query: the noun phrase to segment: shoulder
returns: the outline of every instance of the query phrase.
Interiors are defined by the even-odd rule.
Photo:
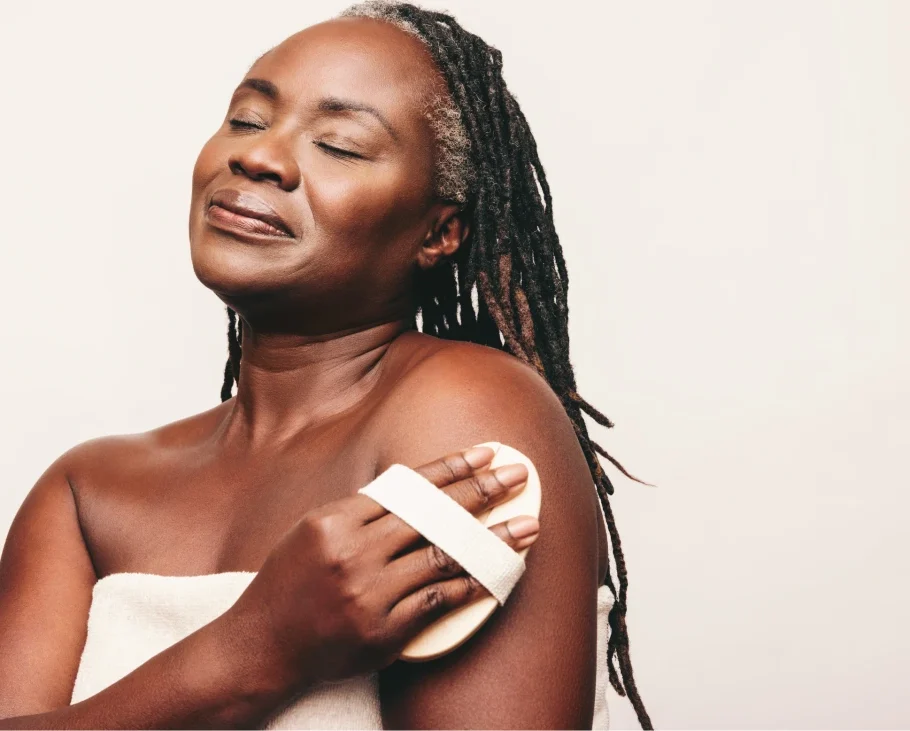
[[[14,515],[0,553],[0,645],[5,649],[0,655],[0,707],[13,712],[17,708],[51,707],[68,704],[85,637],[86,618],[89,614],[93,590],[102,569],[89,526],[97,494],[112,495],[119,506],[133,501],[119,501],[129,489],[135,469],[154,464],[155,446],[175,441],[175,433],[187,433],[188,424],[200,424],[191,417],[144,433],[103,436],[80,442],[60,454],[44,469]],[[108,516],[124,514],[120,510],[94,518],[121,539],[130,532]]]
[[[96,492],[99,487],[131,484],[132,480],[121,479],[127,471],[132,475],[142,474],[143,467],[161,463],[164,450],[178,450],[196,435],[209,428],[222,405],[215,408],[142,432],[97,436],[75,444],[56,456],[43,470],[24,498],[20,512],[53,500],[68,503],[78,514],[80,498]]]
[[[380,462],[390,463],[396,459],[427,457],[427,461],[441,455],[434,451],[446,445],[458,444],[455,449],[486,441],[501,441],[523,451],[521,445],[508,440],[516,440],[528,446],[561,453],[570,461],[586,465],[573,425],[560,400],[547,381],[533,368],[511,354],[478,344],[436,340],[403,375],[387,398],[383,411]],[[459,439],[475,440],[461,445]]]
[[[490,432],[489,440],[504,441],[496,438],[496,433],[539,427],[542,419],[550,437],[574,439],[574,429],[557,395],[546,380],[533,368],[509,353],[474,343],[442,340],[437,342],[402,377],[388,399],[385,420],[400,430],[419,423],[421,429],[436,425],[450,429],[460,424],[471,429]],[[385,431],[390,437],[396,432]]]
[[[60,455],[52,466],[65,474],[75,494],[105,484],[124,484],[120,478],[126,470],[133,475],[142,474],[143,469],[161,466],[171,456],[177,457],[213,430],[226,405],[220,404],[214,408],[176,420],[142,432],[101,435],[76,444]]]
[[[532,367],[508,353],[472,343],[443,341],[402,376],[395,390],[387,399],[379,441],[377,474],[395,462],[414,467],[482,442],[497,441],[517,449],[532,460],[541,478],[541,546],[549,542],[542,536],[547,528],[564,539],[580,563],[588,565],[593,579],[598,567],[584,556],[598,556],[601,517],[596,488],[572,421],[549,383]]]

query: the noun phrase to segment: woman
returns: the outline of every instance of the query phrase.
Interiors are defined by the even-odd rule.
[[[643,727],[651,725],[633,682],[625,622],[627,581],[607,495],[613,491],[595,453],[622,467],[588,437],[583,412],[607,427],[613,424],[578,395],[568,357],[566,269],[553,223],[550,193],[528,125],[502,79],[500,53],[444,15],[403,4],[367,3],[296,34],[258,58],[234,94],[223,125],[203,147],[194,169],[189,231],[194,272],[227,305],[229,352],[220,406],[144,434],[99,438],[70,449],[42,475],[13,521],[0,568],[0,728],[274,725],[276,708],[304,708],[319,692],[336,705],[380,702],[385,727],[591,727],[596,664],[620,694],[628,693]],[[402,522],[356,491],[396,462],[411,465],[473,512],[483,508],[476,487],[492,501],[524,482],[528,472],[488,470],[491,454],[465,447],[493,440],[516,447],[533,460],[542,483],[541,531],[515,594],[466,645],[431,663],[393,662],[404,644],[432,620],[482,594]],[[87,669],[86,621],[101,591],[137,575],[149,587],[205,587],[200,595],[237,588],[223,612],[103,688],[69,695]],[[607,657],[596,656],[600,586],[613,594]],[[499,524],[493,531],[517,550],[535,540]],[[346,608],[356,587],[360,614],[352,620]],[[608,557],[611,545],[619,583],[614,589]],[[330,727],[330,716],[310,716],[315,727]],[[345,572],[328,558],[346,553]]]

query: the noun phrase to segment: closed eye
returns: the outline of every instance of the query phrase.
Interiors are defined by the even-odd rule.
[[[339,148],[331,146],[323,142],[318,142],[314,141],[314,144],[323,149],[327,154],[342,158],[352,158],[363,159],[363,156],[353,152]]]
[[[242,128],[265,129],[265,127],[257,124],[237,119],[229,119],[229,125],[233,128]]]
[[[336,157],[345,158],[363,159],[363,156],[351,151],[329,145],[323,142],[314,141],[314,144],[321,148],[328,154]],[[229,124],[232,128],[255,129],[261,130],[266,128],[264,126],[238,119],[230,119]]]

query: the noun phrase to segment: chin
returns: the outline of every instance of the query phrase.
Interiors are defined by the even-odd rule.
[[[270,260],[261,252],[246,246],[233,246],[227,243],[216,242],[206,238],[202,241],[191,244],[191,258],[195,275],[203,285],[220,295],[239,297],[265,293],[282,288],[283,277],[274,260]]]

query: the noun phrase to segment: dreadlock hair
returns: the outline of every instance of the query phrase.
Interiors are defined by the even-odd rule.
[[[367,17],[389,22],[419,39],[429,51],[447,85],[449,94],[432,96],[425,110],[436,140],[434,186],[437,197],[459,203],[471,224],[468,236],[450,259],[420,273],[416,281],[417,304],[410,327],[441,338],[474,342],[511,353],[538,371],[558,396],[573,425],[606,515],[618,587],[614,584],[611,566],[604,581],[614,595],[607,655],[609,681],[619,695],[628,697],[644,730],[653,728],[636,686],[631,665],[626,620],[628,581],[624,557],[609,498],[615,491],[597,456],[603,456],[628,477],[642,483],[588,435],[583,413],[609,429],[615,424],[579,395],[569,355],[567,270],[553,219],[551,193],[532,133],[517,101],[502,79],[502,52],[460,26],[451,15],[402,2],[369,0],[349,6],[338,17]],[[234,380],[238,383],[243,329],[235,312],[228,306],[228,355],[221,394],[222,402],[230,398]]]

